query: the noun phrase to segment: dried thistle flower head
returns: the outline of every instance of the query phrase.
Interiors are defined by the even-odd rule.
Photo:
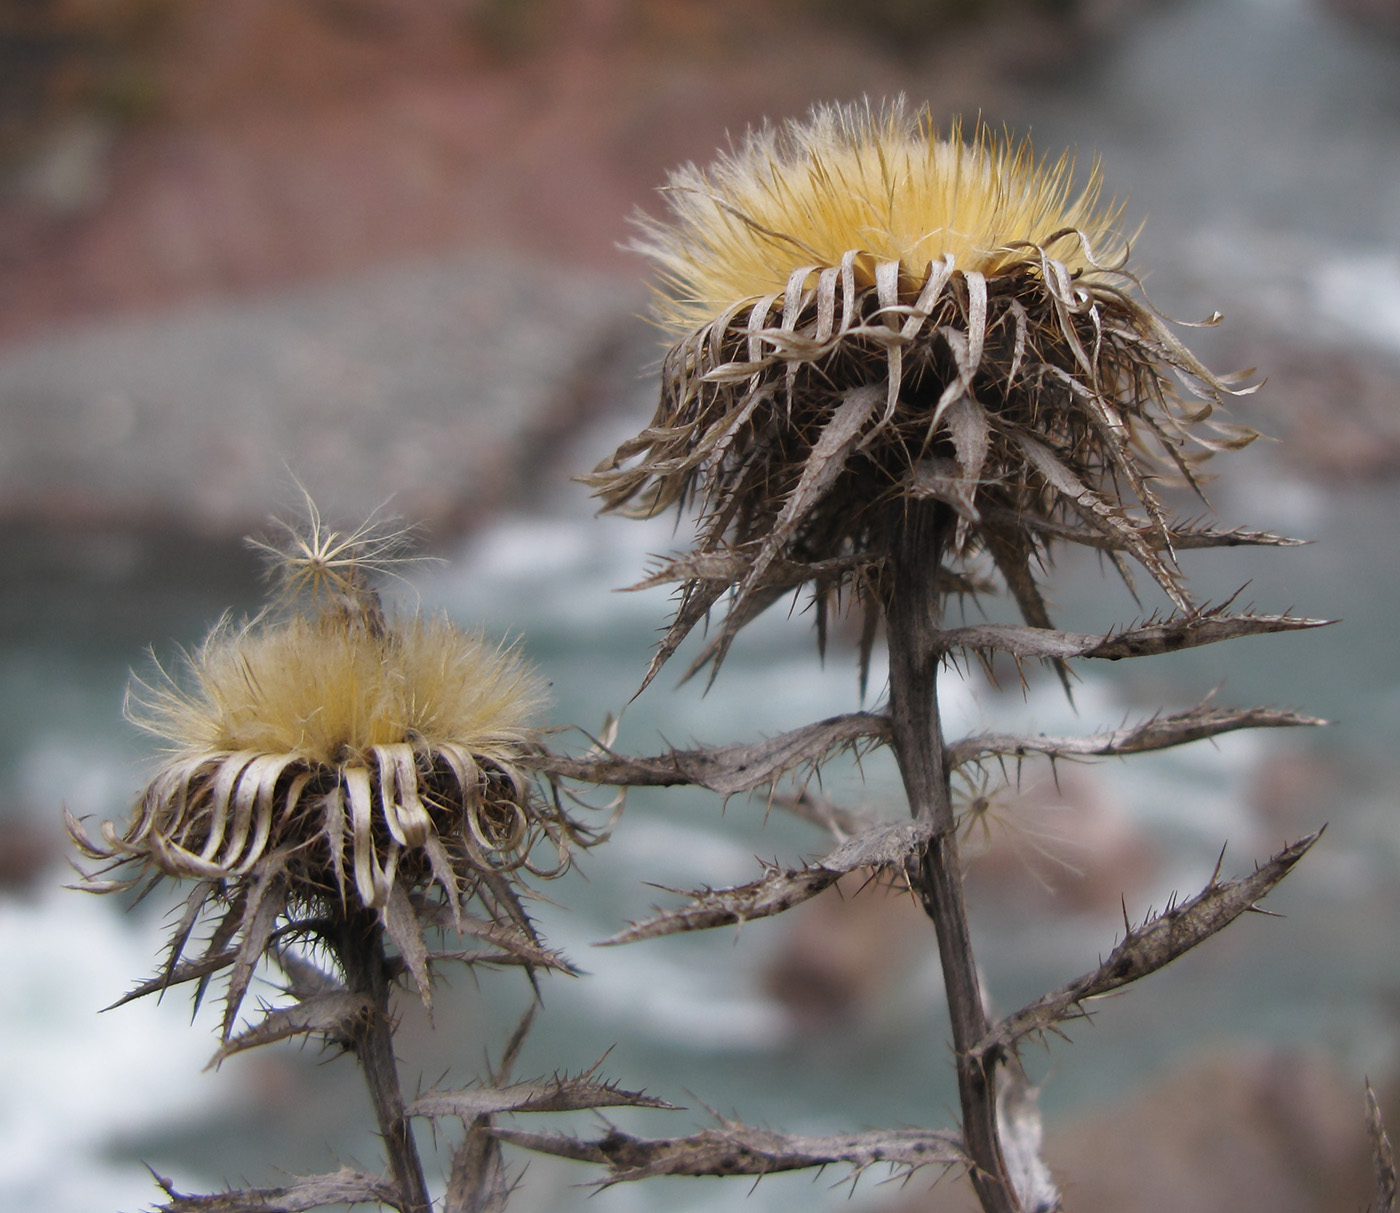
[[[333,539],[313,512],[308,546],[333,554],[313,576],[301,546],[282,556],[284,592],[300,588],[303,599],[238,627],[225,620],[185,659],[182,673],[134,681],[127,703],[130,719],[165,743],[168,751],[124,830],[106,822],[97,841],[70,819],[72,835],[88,856],[129,872],[124,878],[88,881],[97,892],[130,887],[148,876],[196,880],[161,986],[234,964],[225,1019],[226,1036],[256,960],[282,936],[298,934],[297,913],[312,923],[369,910],[380,915],[425,998],[428,990],[422,927],[462,925],[462,906],[475,896],[501,931],[487,932],[494,942],[542,956],[512,880],[517,875],[555,876],[565,868],[579,832],[562,810],[536,796],[529,763],[540,747],[530,723],[542,700],[541,681],[517,654],[457,628],[446,617],[386,619],[362,571],[380,551],[372,540]],[[202,958],[178,965],[195,921],[212,912],[220,917]]]
[[[849,587],[867,607],[867,653],[879,604],[881,571],[911,500],[941,503],[959,556],[988,555],[1031,625],[1050,626],[1035,576],[1051,538],[1084,542],[1137,559],[1181,610],[1192,606],[1173,554],[1171,528],[1151,481],[1166,470],[1197,486],[1193,463],[1210,451],[1244,445],[1254,434],[1211,418],[1227,386],[1194,358],[1134,291],[1115,206],[1100,207],[1098,171],[1074,194],[1069,161],[1036,162],[1028,143],[1012,144],[983,129],[940,136],[926,112],[913,113],[901,99],[887,106],[818,107],[807,121],[754,132],[708,171],[686,166],[670,178],[668,222],[644,219],[638,247],[662,269],[660,319],[675,341],[664,362],[660,405],[651,425],[598,468],[590,479],[606,507],[645,515],[696,500],[703,505],[695,551],[663,567],[653,579],[681,582],[680,608],[647,678],[722,596],[732,590],[728,618],[696,665],[721,660],[738,628],[784,593],[809,581],[816,589],[819,630],[829,602]],[[949,575],[947,589],[966,593],[976,577]]]
[[[391,573],[394,567],[419,558],[406,555],[411,530],[375,512],[353,532],[341,533],[328,526],[311,495],[302,489],[305,518],[296,522],[274,519],[272,539],[249,538],[247,543],[266,558],[269,577],[280,600],[292,603],[301,597],[336,596],[354,599],[373,594],[372,577]]]

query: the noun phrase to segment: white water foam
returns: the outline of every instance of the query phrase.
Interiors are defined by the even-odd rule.
[[[33,900],[0,899],[0,953],[6,957],[7,980],[0,984],[0,1019],[10,1040],[23,1040],[23,1046],[0,1049],[0,1208],[51,1213],[91,1213],[92,1209],[147,1208],[159,1194],[148,1171],[138,1163],[104,1158],[116,1135],[144,1134],[189,1123],[228,1100],[239,1091],[235,1075],[203,1073],[215,1042],[212,1013],[204,1010],[192,1027],[186,999],[142,1000],[104,1014],[99,1012],[152,970],[163,942],[158,923],[146,916],[123,921],[114,903],[57,886],[63,874],[55,873]]]

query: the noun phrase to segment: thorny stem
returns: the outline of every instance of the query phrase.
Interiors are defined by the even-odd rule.
[[[348,914],[335,945],[349,992],[367,995],[371,1009],[354,1031],[353,1049],[362,1067],[396,1186],[399,1192],[401,1213],[429,1213],[430,1203],[423,1168],[405,1106],[393,1051],[393,1031],[389,1003],[389,981],[383,942],[383,926],[372,910]]]
[[[956,830],[937,699],[937,666],[932,657],[939,628],[936,581],[953,518],[947,507],[931,502],[910,502],[897,526],[884,594],[890,670],[890,716],[893,746],[914,818],[931,819],[936,829],[913,881],[936,932],[951,1019],[965,1146],[973,1162],[971,1179],[985,1213],[1021,1213],[1021,1205],[1008,1178],[996,1125],[995,1058],[978,1056],[972,1051],[988,1030],[968,929]]]

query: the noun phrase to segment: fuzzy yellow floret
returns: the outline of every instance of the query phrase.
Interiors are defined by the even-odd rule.
[[[241,751],[293,755],[315,765],[362,761],[371,747],[421,740],[430,749],[449,743],[485,754],[528,737],[528,721],[542,699],[540,684],[522,660],[458,629],[446,617],[416,618],[378,630],[351,613],[327,612],[316,617],[219,627],[189,659],[188,687],[169,677],[135,684],[128,705],[132,720],[185,755]]]
[[[751,132],[739,147],[705,170],[690,164],[672,174],[666,191],[672,214],[669,222],[639,219],[644,234],[634,245],[662,267],[662,322],[677,333],[687,332],[743,300],[782,293],[795,269],[837,267],[848,252],[859,252],[854,264],[858,287],[872,286],[877,262],[899,262],[904,286],[916,291],[931,263],[951,254],[956,269],[990,275],[1038,256],[1024,244],[1042,246],[1073,273],[1115,260],[1123,246],[1115,231],[1121,208],[1098,205],[1102,182],[1096,165],[1082,191],[1072,194],[1073,161],[1036,162],[1029,142],[999,138],[980,125],[966,142],[958,125],[940,138],[927,111],[912,113],[902,100],[886,106],[817,107],[807,121]]]

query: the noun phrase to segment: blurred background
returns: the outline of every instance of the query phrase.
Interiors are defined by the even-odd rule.
[[[646,323],[646,267],[620,247],[670,166],[705,158],[764,117],[800,116],[813,101],[892,96],[1032,135],[1042,155],[1102,156],[1107,191],[1124,199],[1152,301],[1182,321],[1224,311],[1223,326],[1185,335],[1218,371],[1257,366],[1265,385],[1235,411],[1275,439],[1222,462],[1210,497],[1222,520],[1316,539],[1301,550],[1203,553],[1186,564],[1198,594],[1345,621],[1335,627],[1084,671],[1075,712],[1040,671],[1024,693],[948,676],[949,734],[987,727],[1084,732],[1200,701],[1297,707],[1334,721],[1327,730],[1238,736],[1131,763],[1027,771],[968,861],[974,932],[991,999],[1004,1012],[1094,966],[1130,918],[1204,885],[1221,850],[1229,874],[1328,821],[1328,833],[1269,903],[1282,919],[1252,916],[1028,1059],[1042,1089],[1050,1156],[1074,1210],[1357,1210],[1370,1199],[1361,1094],[1368,1074],[1399,1118],[1400,834],[1396,818],[1400,687],[1395,540],[1400,464],[1400,6],[1393,0],[341,0],[0,0],[0,950],[0,1206],[38,1210],[141,1209],[156,1199],[145,1162],[189,1192],[379,1160],[357,1072],[311,1048],[263,1049],[206,1073],[214,1025],[179,998],[96,1014],[156,966],[164,908],[72,893],[59,812],[120,818],[150,767],[146,745],[120,714],[128,671],[198,641],[223,611],[255,611],[263,588],[242,536],[298,504],[293,476],[350,526],[387,498],[445,562],[414,573],[406,598],[521,641],[554,686],[551,723],[594,731],[625,706],[619,744],[633,752],[770,734],[858,706],[855,657],[838,645],[820,665],[801,609],[753,627],[708,695],[665,676],[629,705],[669,605],[664,591],[617,595],[682,538],[673,524],[598,519],[576,476],[651,417],[659,344]],[[820,855],[821,836],[756,804],[671,793],[632,797],[617,833],[540,907],[543,928],[590,976],[551,981],[520,1072],[585,1069],[611,1046],[607,1074],[690,1109],[617,1120],[644,1132],[681,1135],[706,1124],[705,1106],[794,1132],[954,1123],[956,1102],[931,933],[905,899],[872,888],[733,931],[603,950],[591,947],[677,888],[745,882],[763,859]],[[956,1184],[839,1185],[839,1177],[655,1183],[588,1196],[589,1168],[533,1159],[512,1207],[526,1210],[963,1209]],[[458,975],[430,1032],[410,1006],[400,1041],[409,1087],[482,1074],[530,997],[518,975]],[[1056,618],[1077,631],[1129,622],[1138,608],[1093,562],[1065,559],[1054,573]],[[824,790],[844,803],[898,815],[897,780],[880,759],[831,769]]]

